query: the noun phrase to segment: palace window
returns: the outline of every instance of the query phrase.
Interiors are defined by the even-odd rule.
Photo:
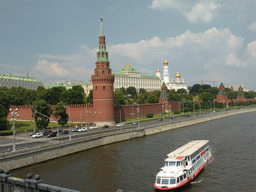
[[[105,90],[105,86],[103,86],[103,90]]]

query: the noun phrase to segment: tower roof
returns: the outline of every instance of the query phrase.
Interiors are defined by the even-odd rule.
[[[180,74],[177,72],[175,76],[175,78],[180,78]]]
[[[101,16],[101,25],[100,32],[100,36],[104,36],[103,23],[103,18]]]
[[[164,66],[168,66],[168,62],[165,58],[164,65]]]
[[[219,87],[223,87],[224,89],[224,86],[222,82],[221,83]]]

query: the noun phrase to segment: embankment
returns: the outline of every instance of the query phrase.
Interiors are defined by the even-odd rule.
[[[130,139],[137,138],[170,130],[184,127],[217,119],[234,115],[251,112],[256,112],[256,107],[243,109],[238,110],[228,111],[224,113],[217,113],[213,115],[205,117],[193,119],[193,117],[191,117],[186,121],[174,123],[174,122],[162,123],[157,125],[153,125],[144,127],[119,130],[98,133],[93,135],[89,135],[79,139],[52,144],[48,144],[38,147],[31,148],[9,153],[0,154],[0,168],[5,169],[3,170],[9,169],[11,170],[45,161],[74,153],[101,146]]]

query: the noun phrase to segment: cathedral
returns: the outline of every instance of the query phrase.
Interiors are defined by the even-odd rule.
[[[172,90],[173,88],[176,92],[179,89],[185,89],[188,94],[189,91],[184,79],[181,79],[181,77],[179,73],[177,72],[175,76],[175,79],[171,79],[170,81],[168,65],[168,61],[165,59],[164,63],[164,67],[163,78],[161,78],[161,73],[159,69],[156,71],[156,75],[161,81],[162,84],[164,82],[167,88],[167,89]]]

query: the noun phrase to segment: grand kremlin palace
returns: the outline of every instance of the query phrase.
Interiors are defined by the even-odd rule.
[[[0,87],[5,87],[9,88],[14,87],[22,87],[27,89],[36,90],[39,86],[43,86],[43,83],[38,81],[33,78],[30,78],[27,74],[27,77],[14,76],[10,74],[5,74],[7,75],[1,75],[0,80]]]
[[[114,90],[124,87],[126,89],[129,87],[135,87],[138,92],[140,88],[142,88],[148,91],[161,90],[161,80],[156,76],[144,74],[138,72],[127,63],[127,65],[118,72],[112,72],[113,75],[115,75],[114,88]],[[93,90],[93,86],[91,81],[87,82],[72,82],[70,79],[68,82],[52,84],[45,84],[44,87],[46,88],[50,88],[60,86],[64,86],[68,89],[72,88],[72,86],[77,85],[81,85],[84,89],[86,94],[89,94],[90,90]]]

